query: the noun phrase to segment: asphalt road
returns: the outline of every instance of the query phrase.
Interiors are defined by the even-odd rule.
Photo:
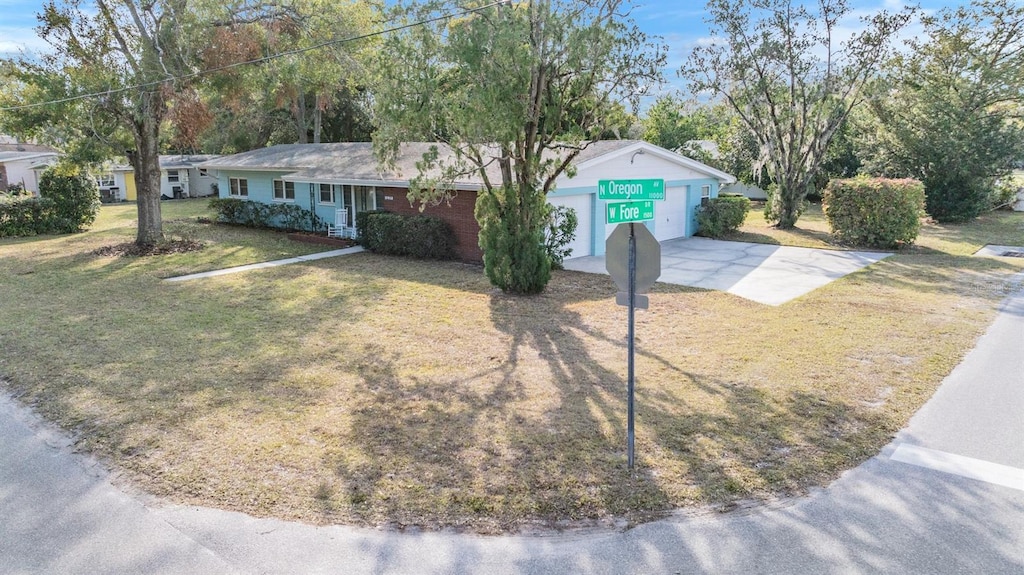
[[[321,528],[208,509],[161,505],[137,499],[114,487],[99,466],[72,452],[72,444],[7,398],[0,398],[0,573],[207,573],[286,574],[299,573],[520,574],[563,573],[767,573],[790,574],[851,573],[936,574],[957,573],[1024,574],[1024,289],[1017,290],[977,346],[901,433],[881,453],[822,490],[782,504],[711,516],[670,518],[625,531],[590,532],[546,537],[481,537],[442,533],[396,533],[336,526]]]

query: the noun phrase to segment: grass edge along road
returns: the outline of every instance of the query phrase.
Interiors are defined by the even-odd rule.
[[[919,245],[780,307],[763,306],[728,294],[660,284],[651,293],[651,309],[637,317],[637,473],[627,473],[625,457],[625,311],[613,302],[614,287],[609,277],[557,271],[545,294],[529,298],[505,296],[488,285],[479,267],[362,254],[178,284],[160,281],[165,277],[297,255],[320,249],[287,241],[281,234],[199,223],[205,203],[168,201],[164,207],[169,233],[205,242],[203,251],[142,258],[95,256],[94,250],[133,238],[133,206],[105,206],[91,231],[71,236],[0,240],[0,385],[76,437],[77,447],[98,454],[136,487],[173,501],[309,522],[466,529],[487,533],[624,518],[634,523],[676,508],[728,508],[738,502],[803,494],[874,455],[917,410],[991,322],[1012,274],[1024,268],[1021,259],[968,257],[978,242],[1008,244],[1024,236],[1023,214],[988,214],[972,226],[925,226]],[[811,211],[793,234],[802,241],[820,241],[820,223]],[[767,233],[753,213],[742,233]]]

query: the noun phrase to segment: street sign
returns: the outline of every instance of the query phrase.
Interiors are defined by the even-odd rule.
[[[660,245],[651,232],[643,225],[632,225],[636,248],[636,274],[635,293],[644,294],[648,292],[660,275],[661,267]],[[630,224],[619,224],[606,241],[606,268],[621,292],[629,292],[629,258]]]
[[[616,297],[617,304],[627,306],[627,463],[630,470],[634,469],[635,453],[635,410],[634,406],[635,390],[635,308],[647,309],[649,299],[641,293],[646,293],[660,275],[660,245],[644,224],[631,223],[620,223],[606,241],[606,268],[621,291]]]
[[[665,187],[663,179],[634,179],[630,180],[598,180],[598,199],[603,200],[616,201],[665,200]]]
[[[608,203],[606,210],[606,220],[608,224],[649,221],[654,219],[654,201],[632,201],[628,202]]]

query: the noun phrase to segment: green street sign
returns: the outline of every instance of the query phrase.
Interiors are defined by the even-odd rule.
[[[607,223],[612,224],[654,220],[654,201],[636,201],[630,202],[608,203],[606,209]]]
[[[598,180],[598,196],[600,200],[623,201],[650,200],[665,200],[665,187],[663,179],[634,179],[632,180]]]

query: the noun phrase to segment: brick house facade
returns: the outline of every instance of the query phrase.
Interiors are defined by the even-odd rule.
[[[483,253],[478,244],[479,227],[474,214],[477,193],[473,191],[460,190],[448,205],[444,203],[437,206],[428,206],[421,212],[418,205],[410,205],[407,195],[409,191],[405,188],[389,187],[380,189],[383,193],[382,204],[377,208],[404,215],[415,215],[424,214],[438,217],[451,226],[457,239],[456,249],[460,260],[473,263],[482,263]]]

